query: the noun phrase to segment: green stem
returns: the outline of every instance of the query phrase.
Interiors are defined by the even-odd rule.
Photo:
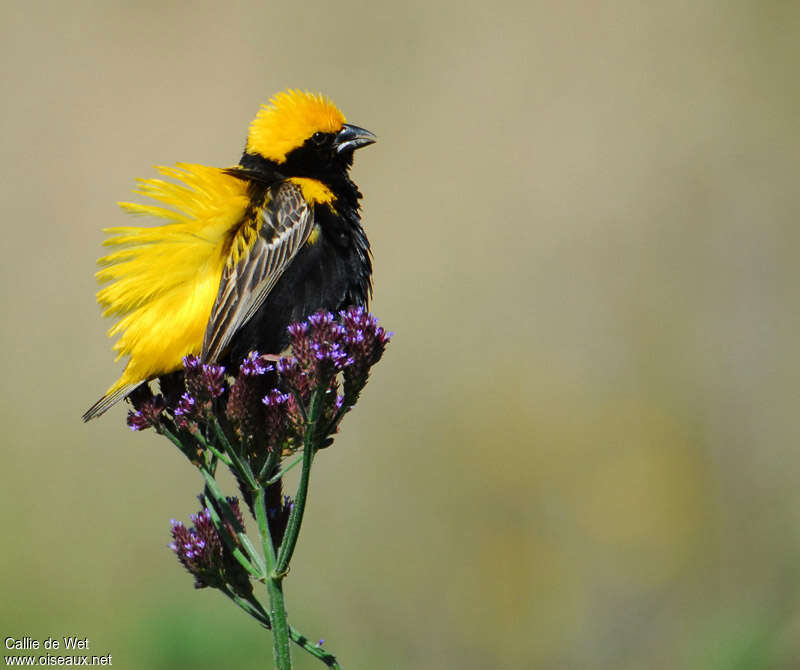
[[[289,636],[291,640],[305,651],[319,660],[334,670],[341,670],[339,665],[334,655],[328,652],[321,647],[310,642],[306,636],[289,625]],[[271,626],[269,616],[255,597],[243,598],[235,594],[223,586],[220,590],[243,610],[256,620],[260,625],[269,630]]]
[[[243,459],[228,439],[222,427],[215,416],[213,419],[213,426],[215,433],[223,448],[232,461],[232,467],[247,484],[252,491],[256,490],[258,486],[249,464],[245,459]]]
[[[213,443],[209,441],[198,431],[193,437],[198,440],[203,447],[209,451],[219,460],[229,467],[232,467],[232,462],[228,456],[216,448],[216,447]]]
[[[270,629],[270,623],[268,615],[254,598],[252,600],[243,598],[234,593],[226,587],[219,587],[222,592],[242,609],[267,629]]]
[[[190,445],[186,445],[181,441],[179,437],[166,427],[163,422],[156,427],[157,432],[165,436],[178,447],[181,452],[189,459],[189,461],[195,464],[199,462],[198,455],[195,450],[192,449]]]
[[[326,434],[330,435],[334,433],[338,425],[341,421],[345,414],[352,409],[352,405],[343,404],[337,412],[336,414],[329,424],[326,430]]]
[[[306,636],[291,626],[289,626],[289,636],[291,640],[305,651],[319,660],[334,670],[342,670],[334,655],[328,652],[318,645],[312,644]],[[266,629],[272,629],[268,614],[263,608],[260,602],[252,596],[245,598],[238,596],[224,586],[220,590],[243,610],[247,613]]]
[[[269,614],[273,633],[273,651],[275,663],[277,670],[291,670],[292,666],[289,642],[289,631],[281,580],[270,576],[266,581],[267,590],[270,602],[270,610]]]
[[[289,646],[289,629],[281,583],[272,576],[276,559],[275,550],[269,528],[265,501],[266,487],[261,485],[257,490],[254,504],[268,577],[266,583],[270,604],[269,619],[271,623],[273,632],[273,650],[276,667],[280,670],[291,670],[291,658]]]
[[[273,484],[283,477],[282,476],[292,469],[299,463],[304,459],[302,454],[298,457],[287,466],[281,470],[276,474],[266,481],[264,485],[267,486]]]
[[[225,525],[211,504],[208,509],[221,536],[236,559],[248,572],[261,581],[269,572],[263,560],[242,527],[239,521],[233,513],[227,500],[221,491],[212,475],[202,467],[200,470],[206,482],[206,490],[217,504],[222,512],[226,522],[233,528],[237,538],[247,554],[246,557],[242,552],[233,542],[229,535],[225,530]]]
[[[258,481],[263,482],[264,478],[270,473],[274,471],[280,461],[281,456],[279,451],[271,451],[265,461],[258,475]]]
[[[319,646],[312,644],[305,635],[304,635],[290,626],[290,635],[292,640],[305,651],[315,657],[334,670],[342,670],[334,656]]]
[[[316,447],[314,440],[321,410],[322,396],[320,390],[315,390],[312,396],[305,431],[304,440],[302,473],[288,522],[285,534],[279,550],[276,565],[272,574],[280,580],[285,576],[296,545],[303,517],[307,496],[311,467]]]
[[[262,542],[262,548],[268,569],[274,566],[276,558],[268,524],[265,500],[266,492],[264,487],[259,487],[257,491],[254,503],[255,513]]]

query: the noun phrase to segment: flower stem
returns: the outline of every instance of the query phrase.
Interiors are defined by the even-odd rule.
[[[217,418],[213,417],[213,427],[217,437],[226,453],[230,458],[232,462],[231,469],[245,481],[251,490],[255,490],[258,486],[249,464],[246,459],[243,459],[228,439],[224,431]]]
[[[269,568],[261,558],[240,523],[233,513],[227,500],[220,490],[213,476],[203,468],[199,468],[206,482],[206,494],[216,502],[227,523],[231,525],[235,534],[247,556],[235,545],[224,530],[225,526],[223,520],[219,515],[213,505],[209,505],[208,509],[223,539],[235,558],[247,571],[258,579],[263,579],[265,575],[269,573]]]
[[[266,494],[266,487],[261,486],[257,489],[254,503],[255,513],[262,542],[262,548],[268,571],[274,566],[276,558],[274,549],[269,530],[265,504]]]
[[[270,603],[269,617],[272,629],[273,639],[273,653],[277,670],[291,670],[291,657],[289,645],[289,630],[281,581],[273,577],[274,567],[276,561],[275,550],[269,528],[265,503],[266,493],[266,486],[259,486],[257,490],[254,505],[267,571],[266,585]]]
[[[333,670],[341,670],[341,667],[338,663],[334,655],[329,653],[320,646],[311,643],[306,636],[290,626],[290,635],[292,640],[306,652],[320,660],[327,666]]]
[[[238,605],[242,610],[246,612],[264,627],[269,630],[271,625],[267,614],[255,599],[251,600],[240,597],[226,587],[221,587],[220,591]]]
[[[320,390],[314,390],[311,400],[305,431],[303,453],[302,473],[287,525],[286,531],[278,553],[277,561],[274,569],[271,574],[280,580],[285,576],[296,545],[303,517],[306,502],[312,462],[316,448],[315,439],[317,424],[321,413],[322,397]]]
[[[308,637],[289,625],[289,636],[291,640],[305,651],[319,660],[333,670],[342,670],[334,655],[325,650],[321,646],[313,644],[309,641]],[[238,596],[228,589],[224,587],[219,589],[229,598],[267,630],[271,629],[269,616],[258,601],[252,596],[245,598]]]
[[[199,430],[192,436],[201,444],[203,448],[208,450],[215,457],[229,467],[232,467],[232,462],[228,456],[222,452],[218,450],[216,446],[210,441],[205,438]]]
[[[283,477],[286,473],[292,469],[304,459],[302,455],[298,457],[287,466],[285,467],[276,474],[267,480],[264,485],[267,486],[273,484]]]
[[[191,462],[196,464],[198,461],[198,456],[191,446],[183,443],[178,436],[166,427],[165,422],[163,422],[156,427],[157,432],[168,438],[189,460]]]
[[[274,659],[277,670],[291,670],[292,666],[289,642],[289,628],[286,613],[281,580],[270,576],[266,581],[267,590],[270,602],[270,618],[272,626]]]
[[[289,636],[291,640],[305,651],[319,660],[333,670],[341,670],[335,656],[318,645],[312,644],[306,636],[291,626],[289,626]],[[221,591],[267,630],[271,629],[270,617],[255,597],[243,598],[238,596],[224,586]]]

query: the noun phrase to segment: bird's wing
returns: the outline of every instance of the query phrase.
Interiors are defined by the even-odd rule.
[[[254,315],[296,254],[309,237],[314,225],[312,207],[305,201],[300,186],[288,181],[282,184],[267,206],[258,211],[258,216],[262,219],[258,235],[251,249],[234,265],[224,267],[217,297],[206,328],[201,357],[205,361],[215,361],[222,354],[236,332]]]

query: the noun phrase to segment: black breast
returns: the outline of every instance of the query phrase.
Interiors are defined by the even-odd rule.
[[[314,243],[306,243],[292,261],[258,310],[233,338],[224,363],[233,370],[249,352],[255,350],[260,353],[279,354],[288,344],[287,326],[293,322],[303,320],[316,311],[323,310],[334,312],[352,305],[367,305],[371,294],[371,262],[369,244],[360,222],[357,209],[346,205],[333,211],[327,205],[315,205],[315,223],[319,226],[319,235]]]

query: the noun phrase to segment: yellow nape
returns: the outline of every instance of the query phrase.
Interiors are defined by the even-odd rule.
[[[283,162],[290,151],[299,147],[316,132],[328,133],[340,131],[345,122],[345,118],[331,100],[320,94],[314,94],[297,90],[289,90],[277,94],[270,100],[270,104],[263,106],[250,126],[246,147],[246,152],[258,154],[279,164]]]
[[[151,215],[167,221],[166,225],[150,227],[118,227],[105,229],[111,236],[104,244],[118,249],[97,261],[103,268],[96,275],[99,282],[112,282],[97,293],[97,300],[104,308],[104,315],[122,317],[109,332],[109,336],[122,335],[114,346],[119,358],[128,355],[130,359],[121,377],[109,390],[107,395],[125,387],[179,369],[184,355],[200,353],[207,322],[217,295],[222,271],[231,254],[246,253],[255,234],[242,224],[248,206],[247,183],[216,168],[180,163],[175,168],[158,167],[160,173],[182,183],[178,184],[156,179],[142,179],[136,193],[149,197],[167,206],[119,203],[129,213]]]

